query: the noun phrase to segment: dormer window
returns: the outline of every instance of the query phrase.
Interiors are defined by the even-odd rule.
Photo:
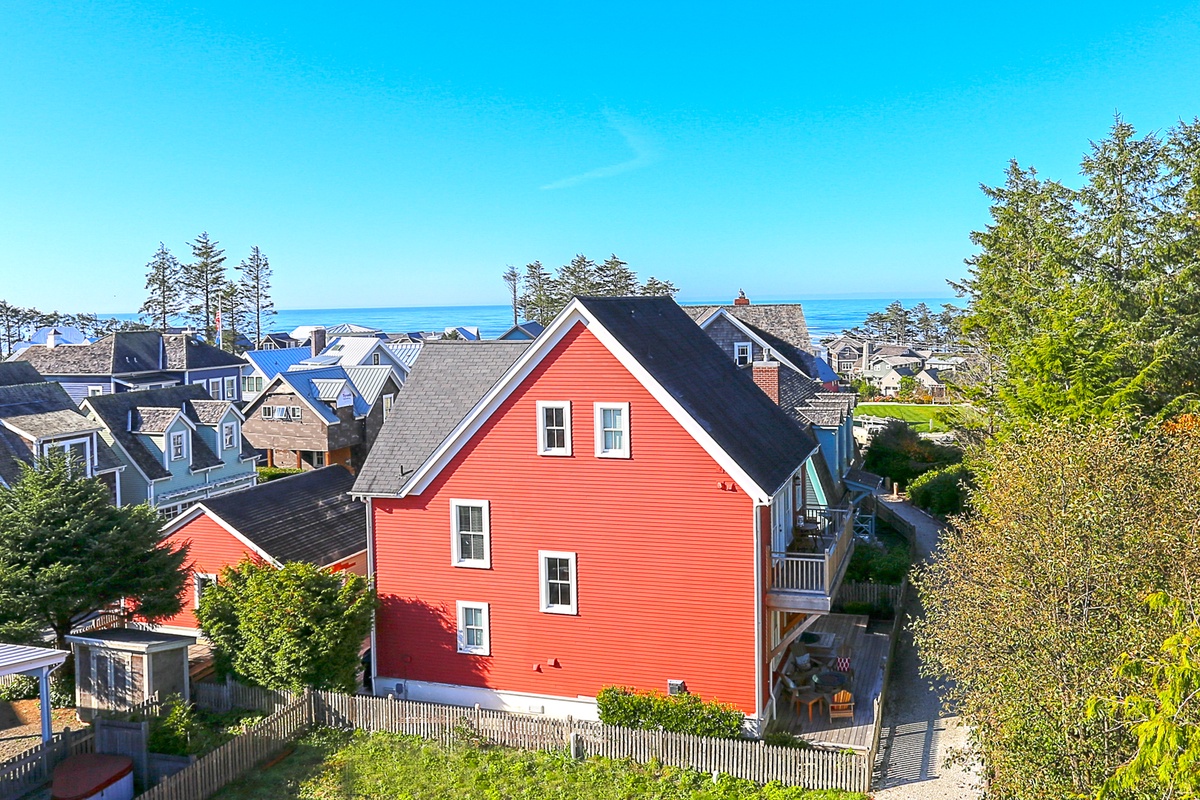
[[[170,434],[170,459],[173,461],[181,460],[185,458],[186,453],[185,432],[174,432]]]
[[[237,426],[236,422],[227,422],[222,427],[222,448],[228,450],[235,449],[235,443],[237,439]]]
[[[537,401],[539,454],[551,456],[570,456],[572,452],[570,403],[566,401]]]
[[[740,366],[745,366],[751,363],[752,357],[752,346],[750,342],[740,342],[734,344],[734,354],[736,363]]]

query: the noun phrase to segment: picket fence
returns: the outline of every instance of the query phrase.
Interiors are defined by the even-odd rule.
[[[50,741],[38,744],[23,753],[0,764],[0,800],[16,800],[48,783],[51,779],[54,768],[69,756],[93,751],[94,738],[91,728],[75,731],[68,728],[52,736]]]
[[[269,717],[240,736],[142,794],[137,800],[205,800],[265,760],[283,751],[293,739],[311,727],[328,727],[413,735],[447,744],[464,741],[535,750],[567,750],[576,758],[595,756],[658,763],[710,773],[721,773],[761,783],[774,781],[814,789],[840,789],[865,792],[871,787],[873,756],[857,752],[777,747],[754,741],[720,739],[609,726],[596,722],[368,696],[313,692],[298,696],[229,684],[209,684],[195,693],[197,704],[212,711],[242,708],[274,711]]]
[[[871,583],[843,583],[839,589],[834,601],[834,607],[843,607],[851,603],[864,603],[874,605],[886,600],[893,609],[898,608],[902,597],[902,589],[901,585]]]

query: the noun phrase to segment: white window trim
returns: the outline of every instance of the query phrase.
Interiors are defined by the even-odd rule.
[[[93,461],[94,457],[92,440],[90,436],[63,440],[56,440],[43,443],[42,452],[43,457],[49,457],[52,450],[59,450],[68,456],[71,452],[71,446],[82,443],[84,447],[83,465],[85,469],[85,477],[93,477]]]
[[[572,456],[572,428],[571,405],[570,401],[537,401],[536,405],[537,415],[538,454],[548,456]],[[564,408],[565,442],[565,448],[546,448],[545,443],[545,436],[546,430],[544,410],[548,408]]]
[[[395,395],[394,393],[387,393],[382,396],[383,404],[383,418],[387,419],[394,405]]]
[[[104,387],[101,385],[88,385],[88,397],[102,396],[104,393]]]
[[[224,380],[225,400],[237,400],[237,381],[236,377],[226,377]]]
[[[289,406],[288,409],[288,418],[295,420],[299,420],[302,419],[302,408],[299,406]]]
[[[261,417],[264,419],[272,419],[274,416],[274,407],[265,405],[261,406]]]
[[[539,551],[539,608],[541,612],[546,613],[573,615],[577,615],[578,597],[578,577],[576,559],[576,553],[572,552],[548,551]],[[546,562],[548,558],[557,558],[569,560],[571,577],[571,603],[567,606],[553,606],[549,604],[547,568]]]
[[[221,449],[226,450],[239,449],[237,446],[237,422],[227,422],[222,425],[221,438]],[[229,444],[225,441],[227,432],[229,435]]]
[[[193,584],[194,608],[199,609],[201,592],[200,589],[200,579],[204,579],[215,585],[218,580],[218,575],[210,573],[201,573],[197,572],[193,574]]]
[[[456,567],[482,569],[490,569],[491,565],[490,519],[490,502],[486,500],[456,499],[450,499],[451,533],[451,565]],[[458,509],[464,506],[482,506],[483,517],[484,559],[460,559],[459,552]]]
[[[457,601],[456,606],[457,651],[461,653],[486,656],[490,656],[491,637],[490,632],[490,611],[489,604],[484,602]],[[467,646],[466,641],[466,631],[464,613],[465,609],[478,609],[483,611],[483,628],[484,644],[480,646]]]
[[[600,458],[630,458],[630,422],[629,403],[604,403],[598,402],[594,404],[595,455]],[[603,411],[606,409],[621,409],[624,426],[623,446],[620,450],[604,451]]]
[[[211,399],[220,399],[221,383],[222,385],[221,379],[217,378],[213,378],[208,380],[208,389]]]
[[[181,431],[169,432],[168,439],[168,460],[173,462],[187,459],[187,445],[185,432]],[[174,454],[176,437],[181,441],[180,454],[177,458]]]
[[[734,357],[739,366],[752,363],[753,359],[753,346],[751,342],[734,342]],[[739,359],[739,349],[745,347],[746,355],[746,360],[743,364]]]

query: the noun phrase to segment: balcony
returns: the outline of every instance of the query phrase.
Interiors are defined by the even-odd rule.
[[[850,506],[843,508],[808,510],[786,551],[771,552],[768,591],[768,606],[789,611],[827,611],[839,585],[854,544],[853,525],[855,508]]]

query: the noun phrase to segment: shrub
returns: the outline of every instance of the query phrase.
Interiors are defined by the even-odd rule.
[[[200,725],[190,704],[185,703],[179,695],[173,695],[168,698],[163,707],[165,713],[150,720],[150,729],[147,745],[150,752],[168,755],[183,756],[191,754],[191,741],[198,732]]]
[[[800,749],[806,749],[811,747],[811,744],[806,740],[796,736],[788,731],[776,731],[765,735],[762,740],[769,745]]]
[[[600,719],[606,724],[641,729],[661,729],[665,731],[722,738],[738,738],[742,732],[744,714],[731,705],[718,702],[708,702],[693,694],[665,695],[656,691],[645,692],[623,687],[605,687],[596,695]]]
[[[881,538],[879,544],[875,545],[859,542],[846,569],[845,582],[863,582],[889,584],[900,584],[909,571],[911,564],[908,545],[902,540],[898,541]]]
[[[864,462],[864,469],[889,478],[905,487],[916,477],[932,469],[960,462],[963,454],[958,448],[942,445],[923,439],[906,423],[900,420],[891,420],[885,428],[874,434],[867,450]]]
[[[287,476],[301,473],[303,470],[295,468],[271,467],[259,467],[257,470],[259,483],[263,483]]]
[[[972,477],[970,471],[962,464],[954,464],[949,466],[926,472],[913,480],[909,487],[909,497],[916,506],[936,515],[944,516],[961,513],[965,506],[968,489],[971,485]]]
[[[6,701],[11,702],[38,698],[40,691],[38,679],[28,676],[16,676],[15,680],[0,686],[0,701]]]

